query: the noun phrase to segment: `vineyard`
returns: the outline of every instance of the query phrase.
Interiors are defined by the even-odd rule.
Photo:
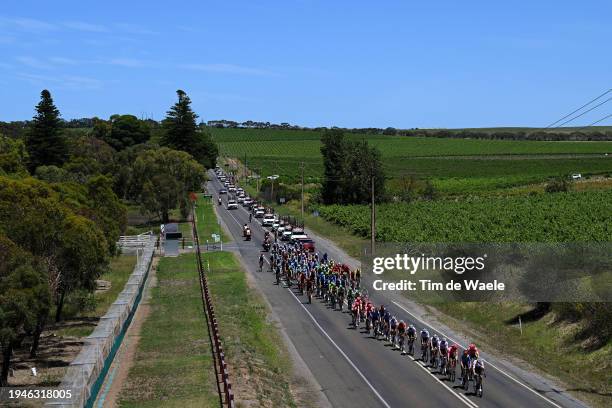
[[[612,142],[553,142],[426,138],[374,135],[369,135],[366,140],[381,151],[387,175],[391,180],[409,176],[431,179],[439,190],[451,193],[483,191],[545,181],[549,177],[562,176],[577,172],[587,175],[612,174]],[[281,176],[281,182],[292,184],[298,182],[300,175],[300,164],[304,162],[306,183],[321,182],[323,167],[320,151],[320,131],[290,131],[262,129],[212,129],[214,137],[219,145],[222,156],[238,158],[261,175],[277,174]],[[349,134],[346,138],[355,140],[364,139],[363,135]]]
[[[385,204],[377,207],[377,240],[391,242],[606,242],[612,240],[612,190],[575,193],[539,194],[519,197],[483,198],[461,201],[441,200],[432,202],[422,201],[406,204]],[[369,236],[370,226],[370,210],[368,206],[347,206],[331,205],[318,208],[320,215],[327,220],[343,226],[360,236]]]

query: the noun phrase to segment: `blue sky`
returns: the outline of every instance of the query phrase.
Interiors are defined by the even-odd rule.
[[[115,113],[128,113],[160,119],[175,100],[175,89],[184,89],[192,99],[195,111],[204,119],[264,120],[313,126],[380,127],[448,127],[539,126],[548,124],[612,86],[612,1],[597,1],[393,1],[177,1],[4,1],[0,12],[0,120],[30,119],[41,89],[48,88],[65,118],[97,116],[105,118]],[[612,113],[612,101],[574,122],[582,126]],[[612,124],[612,118],[600,124]]]

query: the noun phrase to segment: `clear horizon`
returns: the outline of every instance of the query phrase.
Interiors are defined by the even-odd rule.
[[[106,119],[113,114],[128,114],[160,120],[176,99],[175,89],[184,89],[193,101],[193,107],[202,120],[266,121],[304,126],[427,128],[544,127],[611,88],[612,56],[607,52],[612,31],[607,18],[612,10],[612,3],[592,0],[584,4],[544,1],[533,4],[492,4],[481,0],[459,5],[449,1],[418,5],[394,1],[376,7],[353,2],[296,1],[289,6],[286,2],[269,2],[264,5],[244,1],[204,4],[197,2],[170,3],[176,10],[140,1],[87,4],[71,1],[44,3],[26,0],[6,5],[0,13],[0,63],[0,121],[30,120],[42,89],[49,89],[65,120],[96,116]],[[612,102],[593,110],[567,126],[585,126],[612,113]],[[612,117],[597,125],[612,125]]]

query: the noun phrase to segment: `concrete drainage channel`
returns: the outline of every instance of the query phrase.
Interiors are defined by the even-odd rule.
[[[71,390],[71,399],[55,400],[46,403],[44,407],[79,408],[83,407],[92,408],[118,349],[121,345],[135,313],[141,300],[153,257],[157,236],[145,234],[134,237],[122,237],[118,244],[121,248],[123,253],[137,254],[137,263],[127,283],[115,302],[110,306],[106,314],[100,318],[99,322],[92,334],[85,338],[85,344],[75,359],[70,365],[59,387],[60,390]]]

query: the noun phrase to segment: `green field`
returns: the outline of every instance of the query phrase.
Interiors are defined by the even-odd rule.
[[[347,139],[358,140],[365,139],[381,151],[388,179],[396,179],[406,176],[431,179],[441,191],[451,193],[464,192],[464,184],[468,192],[510,187],[545,181],[548,178],[577,172],[586,175],[608,175],[612,173],[612,142],[554,142],[469,139],[446,139],[438,138],[348,134]],[[304,161],[306,182],[320,182],[323,170],[320,152],[320,132],[255,129],[212,129],[215,140],[219,143],[221,156],[237,158],[262,175],[279,174],[282,182],[291,184],[298,181],[300,173],[300,163]],[[472,179],[467,183],[458,183],[456,179]]]
[[[384,204],[377,207],[377,240],[393,242],[596,242],[606,242],[612,240],[612,225],[609,218],[612,213],[612,189],[601,191],[575,192],[548,194],[544,193],[512,197],[480,197],[459,201],[452,200],[420,201],[405,203]],[[370,227],[370,211],[368,206],[361,205],[347,206],[333,205],[319,207],[320,215],[327,220],[345,227],[361,236],[368,236]]]
[[[162,258],[159,263],[157,274],[158,285],[152,288],[151,311],[143,325],[134,364],[130,369],[128,379],[121,390],[119,406],[124,407],[212,407],[219,406],[213,363],[206,325],[202,309],[202,303],[196,268],[196,261],[193,254],[184,254],[176,258]]]

